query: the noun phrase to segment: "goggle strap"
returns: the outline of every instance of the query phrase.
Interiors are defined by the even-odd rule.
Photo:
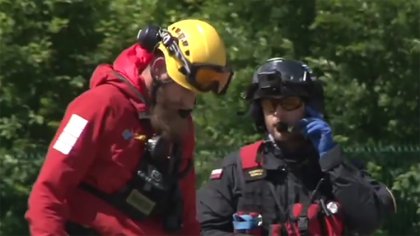
[[[213,83],[206,88],[200,88],[200,86],[195,80],[195,78],[191,78],[192,69],[192,65],[182,53],[177,43],[177,39],[171,35],[169,31],[165,29],[160,29],[159,34],[161,38],[162,43],[172,56],[173,55],[181,62],[182,66],[179,71],[187,77],[191,84],[199,90],[213,90],[217,94],[223,94],[226,92],[227,88],[230,83],[233,73],[231,73],[229,80],[219,93],[219,86],[217,82]],[[221,68],[222,71],[225,68]]]

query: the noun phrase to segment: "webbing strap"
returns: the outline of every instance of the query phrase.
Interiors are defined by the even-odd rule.
[[[248,169],[258,167],[260,166],[260,163],[257,162],[257,153],[263,141],[260,140],[252,144],[242,147],[240,151],[240,155],[243,169]]]

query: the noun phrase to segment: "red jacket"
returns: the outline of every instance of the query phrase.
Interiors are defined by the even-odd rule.
[[[78,188],[79,183],[86,182],[107,193],[118,190],[131,179],[144,152],[144,142],[132,138],[138,135],[150,135],[154,132],[137,118],[137,112],[149,109],[140,100],[134,91],[130,90],[127,84],[114,77],[111,72],[115,70],[130,80],[137,90],[146,95],[144,83],[139,76],[151,60],[151,55],[136,44],[122,52],[113,65],[100,65],[95,71],[91,79],[90,89],[71,102],[56,134],[50,145],[45,161],[29,198],[29,208],[26,214],[32,235],[65,235],[65,222],[70,221],[91,227],[103,235],[165,235],[159,219],[151,219],[140,221],[132,220],[114,207],[92,195]],[[184,227],[180,235],[199,235],[199,226],[196,221],[195,190],[195,174],[192,170],[180,183],[184,199]],[[184,159],[193,158],[194,144],[194,136],[193,125],[191,120],[191,133],[185,138],[183,155]]]

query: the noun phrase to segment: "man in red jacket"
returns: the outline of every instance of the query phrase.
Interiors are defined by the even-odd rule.
[[[210,24],[197,20],[182,20],[171,25],[166,29],[150,25],[138,33],[138,43],[124,50],[111,65],[99,65],[92,75],[89,89],[70,103],[59,128],[49,148],[45,161],[29,198],[29,208],[26,215],[32,235],[67,235],[84,234],[107,235],[199,235],[199,226],[196,220],[195,193],[195,174],[193,166],[194,135],[193,124],[190,114],[194,107],[197,93],[210,91],[222,95],[228,87],[233,73],[226,65],[226,53],[222,39]]]

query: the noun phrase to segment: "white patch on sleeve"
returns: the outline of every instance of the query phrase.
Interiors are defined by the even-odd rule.
[[[54,145],[53,144],[53,149],[54,149],[66,155],[68,155],[71,150],[75,144],[86,126],[88,122],[87,120],[76,114],[72,114],[71,118],[70,119],[65,127],[62,132],[57,139]]]
[[[210,175],[210,179],[220,179],[222,177],[223,169],[216,169],[212,170],[212,171]]]

